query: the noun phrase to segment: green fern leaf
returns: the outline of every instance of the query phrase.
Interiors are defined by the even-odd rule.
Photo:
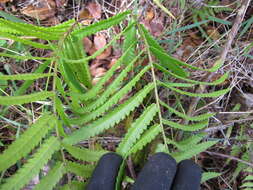
[[[151,83],[147,85],[144,88],[131,98],[124,103],[120,105],[116,108],[108,113],[106,115],[90,124],[89,124],[74,132],[68,137],[67,136],[64,140],[63,138],[63,143],[70,144],[74,144],[81,141],[81,140],[85,140],[102,132],[107,129],[108,129],[118,123],[123,119],[132,111],[137,107],[138,107],[143,100],[147,95],[154,87],[154,83]]]
[[[157,49],[153,47],[150,47],[151,52],[161,61],[162,59],[164,64],[161,64],[165,67],[169,68],[169,64],[167,67],[166,61],[180,66],[184,66],[194,70],[199,70],[213,72],[217,71],[222,65],[223,63],[219,62],[221,61],[216,62],[212,68],[208,69],[204,69],[197,67],[191,65],[177,59],[172,57],[165,53],[164,53]],[[176,72],[173,73],[177,74]],[[180,74],[179,76],[181,76]]]
[[[143,35],[147,42],[150,47],[153,47],[157,49],[166,54],[166,52],[159,44],[151,35],[142,23],[140,26],[140,29],[143,34]]]
[[[249,175],[245,177],[244,180],[244,181],[248,181],[253,180],[253,175]]]
[[[133,27],[131,27],[127,32],[126,31],[124,35],[125,37],[123,45],[123,52],[127,51],[130,46],[131,48],[127,57],[125,57],[124,61],[123,59],[124,64],[127,64],[133,61],[136,56],[135,53],[135,48],[136,48],[135,46],[131,47],[133,42],[136,42],[136,29],[134,25]],[[133,21],[135,20],[131,20],[129,25],[130,25],[135,22]]]
[[[122,72],[120,72],[119,76],[111,83],[105,91],[96,101],[91,103],[91,104],[84,108],[83,114],[84,113],[87,111],[91,111],[95,109],[99,106],[105,103],[108,97],[116,91],[116,89],[118,89],[120,84],[121,84],[123,80],[127,75],[129,71],[130,71],[134,64],[138,59],[141,55],[143,53],[141,53],[133,59]]]
[[[183,83],[178,83],[164,82],[157,80],[157,83],[165,87],[191,87],[195,86],[195,84]]]
[[[40,170],[48,161],[51,157],[55,151],[59,150],[60,146],[58,139],[52,136],[45,142],[33,156],[33,158],[29,159],[27,163],[20,169],[19,168],[18,172],[6,180],[6,183],[2,185],[0,189],[7,190],[19,190],[31,180],[34,176],[38,174]]]
[[[79,41],[71,38],[69,38],[65,40],[64,47],[64,51],[65,55],[68,59],[75,60],[82,60],[87,57],[84,51],[83,43],[80,39]],[[66,61],[66,64],[68,64],[70,68],[82,84],[88,88],[91,88],[92,84],[91,83],[91,75],[89,70],[88,61],[84,60],[84,61],[77,63],[73,65],[68,61]]]
[[[231,90],[230,88],[220,90],[208,93],[193,93],[185,91],[172,87],[167,86],[167,88],[168,88],[180,94],[194,97],[200,97],[204,98],[209,97],[218,97],[225,94]]]
[[[197,131],[201,129],[202,129],[208,125],[208,120],[201,121],[201,122],[189,125],[184,125],[174,122],[167,120],[164,119],[163,122],[165,125],[169,125],[171,127],[176,129],[180,129],[184,131]]]
[[[114,105],[126,94],[131,91],[131,90],[136,84],[139,81],[143,74],[145,74],[150,67],[151,66],[147,66],[139,72],[134,78],[121,89],[114,95],[105,103],[100,107],[96,110],[92,111],[91,113],[84,117],[81,117],[77,119],[72,119],[71,122],[73,124],[78,124],[85,123],[94,119],[102,115]]]
[[[41,43],[34,42],[30,40],[24,39],[20,37],[17,37],[17,36],[5,33],[4,33],[0,31],[0,36],[3,37],[14,40],[14,41],[22,43],[26,45],[28,45],[32,46],[36,48],[47,49],[52,50],[52,47],[50,45],[46,45]]]
[[[208,113],[196,116],[189,116],[185,114],[180,112],[169,106],[165,103],[160,100],[161,101],[159,101],[161,105],[165,107],[171,112],[184,119],[191,121],[199,121],[206,120],[215,115],[215,113]]]
[[[18,105],[32,102],[37,101],[43,100],[48,98],[54,96],[54,94],[53,92],[45,91],[41,91],[43,92],[39,92],[27,95],[17,96],[0,96],[0,105]]]
[[[189,147],[197,145],[197,143],[199,143],[203,138],[204,136],[205,138],[206,134],[198,134],[194,135],[188,138],[178,142],[175,141],[167,138],[166,142],[168,143],[166,144],[172,144],[176,147],[181,151],[186,151],[190,148]]]
[[[239,187],[243,188],[252,188],[253,190],[253,182],[244,182],[246,183],[242,183],[244,184]]]
[[[62,177],[64,174],[65,173],[66,173],[64,164],[60,162],[57,162],[55,165],[49,172],[40,182],[40,183],[35,186],[34,190],[52,190],[54,187]]]
[[[103,101],[104,104],[96,110],[94,111],[90,114],[85,117],[81,118],[76,121],[78,121],[77,123],[83,122],[84,123],[96,118],[97,117],[100,115],[101,115],[106,111],[112,106],[117,103],[120,99],[132,89],[140,79],[144,73],[145,74],[150,68],[150,66],[147,66],[139,72],[136,76],[121,89],[114,95],[108,100],[106,101],[103,94],[101,97],[105,99],[102,100],[98,99],[98,101]],[[114,82],[111,84],[116,86],[109,86],[105,93],[108,93],[104,96],[108,96],[111,90],[112,92],[114,91],[110,89],[117,89],[118,84],[121,82],[127,73],[131,68],[134,63],[133,61],[132,63],[127,66],[121,73],[117,79],[114,81],[116,81],[114,84]],[[88,111],[90,111],[85,108],[83,109],[77,110],[78,113],[84,113]],[[74,125],[76,122],[74,119],[72,121]],[[96,100],[95,104],[97,102]]]
[[[117,61],[106,73],[99,81],[95,86],[86,93],[81,95],[75,94],[72,95],[78,96],[79,99],[82,100],[86,100],[93,99],[99,92],[103,87],[104,84],[112,77],[114,73],[122,63],[122,62],[128,55],[131,50],[132,47],[134,46],[135,42],[128,48],[129,49],[125,52],[124,52],[122,56]]]
[[[52,33],[48,34],[48,32],[45,32],[39,31],[39,27],[37,27],[34,25],[23,23],[12,22],[4,19],[0,19],[1,26],[2,24],[3,26],[1,27],[6,27],[14,30],[15,31],[22,32],[24,35],[29,36],[38,37],[39,39],[50,40],[58,40],[60,36],[55,33]]]
[[[154,63],[154,66],[158,69],[165,73],[170,75],[176,78],[189,82],[193,84],[205,85],[214,86],[222,83],[228,78],[229,74],[228,72],[223,75],[218,79],[212,82],[205,82],[192,80],[184,77],[182,77],[173,73],[169,71],[165,68],[158,64]]]
[[[69,64],[68,64],[62,60],[59,60],[60,64],[59,65],[59,69],[62,74],[65,81],[70,87],[74,87],[71,89],[76,89],[73,91],[76,91],[84,93],[86,91],[83,86],[79,83],[78,79],[76,78],[74,73],[71,68]]]
[[[145,110],[139,118],[132,124],[131,128],[130,128],[120,144],[119,145],[116,151],[123,157],[125,157],[134,144],[140,137],[144,130],[148,127],[149,123],[153,120],[154,116],[157,114],[158,110],[156,104],[152,104],[147,108]]]
[[[42,78],[47,77],[53,76],[54,75],[50,73],[42,74],[44,73],[38,74],[34,74],[34,73],[32,74],[25,74],[9,75],[0,75],[0,80],[34,80]]]
[[[55,97],[55,107],[57,111],[58,114],[64,123],[65,125],[70,126],[70,124],[71,126],[70,121],[67,115],[65,114],[63,105],[61,101],[58,97]]]
[[[210,179],[215,178],[221,175],[220,173],[214,172],[205,172],[202,174],[201,183],[203,183],[209,180]]]
[[[72,183],[64,185],[62,188],[59,189],[63,190],[84,190],[87,184],[87,182],[72,181],[70,182]]]
[[[89,178],[91,175],[94,169],[94,166],[93,165],[89,165],[79,164],[74,162],[68,161],[66,161],[66,166],[65,166],[67,171],[75,174],[81,177],[85,178]]]
[[[160,125],[155,125],[151,127],[142,135],[142,136],[138,142],[128,151],[130,152],[127,152],[126,156],[128,156],[128,155],[136,153],[138,150],[142,150],[144,146],[151,142],[161,131],[161,129]]]
[[[47,134],[49,130],[53,128],[56,123],[56,118],[47,114],[44,114],[42,117],[37,120],[35,124],[34,124],[28,129],[16,140],[0,155],[0,171],[6,170],[8,168],[12,165],[14,164],[20,159],[28,154],[35,146],[39,144],[39,143],[42,139]]]
[[[98,161],[103,154],[107,153],[108,152],[104,150],[96,151],[98,150],[94,150],[83,148],[81,148],[74,146],[66,144],[63,144],[63,147],[75,158],[79,160],[90,162],[94,162]]]
[[[33,56],[21,55],[23,56],[19,55],[15,55],[4,53],[0,53],[0,56],[7,57],[20,60],[52,60],[52,58],[48,57],[37,57]]]
[[[84,38],[84,37],[95,33],[99,31],[104,30],[115,25],[119,23],[126,18],[127,15],[131,13],[131,11],[128,11],[121,13],[114,16],[108,19],[104,20],[101,21],[88,26],[80,29],[73,32],[72,31],[72,35],[78,37],[80,39]]]
[[[210,147],[217,143],[217,141],[207,141],[209,142],[204,142],[196,145],[194,146],[191,145],[186,151],[178,152],[171,153],[171,154],[175,159],[178,162],[183,161],[181,160],[189,159],[198,154],[206,150]]]
[[[168,62],[169,60],[168,60],[163,56],[160,55],[160,54],[156,54],[156,52],[152,52],[152,48],[150,47],[152,47],[158,50],[157,51],[161,52],[161,54],[166,54],[165,50],[157,43],[145,28],[142,24],[141,27],[141,28],[143,35],[149,46],[150,51],[151,51],[161,63],[161,65],[162,65],[170,70],[174,73],[175,73],[180,76],[185,77],[189,74],[185,71],[179,66],[177,61],[171,61],[171,60],[175,60],[172,57],[170,61],[172,62]],[[170,57],[169,55],[166,56]]]

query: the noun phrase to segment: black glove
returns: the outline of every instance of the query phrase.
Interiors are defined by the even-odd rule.
[[[200,190],[201,171],[200,167],[191,160],[186,160],[182,161],[177,165],[175,160],[172,157],[165,153],[156,153],[151,157],[142,170],[139,174],[136,180],[131,189],[132,190]],[[115,183],[118,172],[123,159],[122,157],[114,153],[108,153],[101,157],[97,165],[87,186],[86,190],[115,190]]]

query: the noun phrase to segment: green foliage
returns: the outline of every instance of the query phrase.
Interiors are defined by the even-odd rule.
[[[47,115],[49,114],[45,114],[34,124],[28,129],[15,141],[0,155],[0,171],[2,171],[8,168],[12,165],[14,164],[23,157],[27,155],[35,146],[39,144],[43,137],[52,129],[56,122],[56,119],[52,116]]]
[[[34,189],[37,190],[46,190],[44,189],[50,190],[54,188],[54,187],[64,174],[65,172],[66,174],[66,170],[63,163],[59,162],[55,164],[55,165],[49,172],[46,176],[41,179],[40,183],[36,185]]]
[[[26,164],[20,169],[19,169],[17,173],[12,176],[12,177],[7,179],[5,183],[1,186],[1,189],[12,190],[18,190],[22,188],[26,184],[37,174],[38,174],[40,170],[48,161],[52,156],[55,151],[59,150],[60,146],[58,139],[52,136],[44,143],[42,145],[38,151],[34,154],[32,158],[28,160]]]
[[[4,96],[4,92],[0,97],[0,105],[5,106],[26,104],[47,99],[51,103],[43,108],[48,113],[41,113],[41,117],[20,135],[0,156],[0,170],[5,176],[5,171],[15,164],[19,166],[15,174],[3,180],[4,182],[0,189],[21,189],[35,176],[39,174],[44,165],[49,165],[51,169],[46,175],[42,177],[35,189],[52,189],[56,187],[63,189],[83,189],[86,183],[69,180],[69,184],[62,186],[58,183],[63,176],[70,173],[88,179],[94,168],[93,162],[97,162],[101,156],[108,151],[95,148],[83,148],[76,144],[102,134],[111,128],[114,134],[119,124],[127,123],[128,129],[116,151],[126,159],[129,156],[135,155],[156,138],[161,140],[159,133],[163,135],[163,151],[168,153],[165,144],[169,144],[175,146],[175,152],[168,152],[178,160],[192,157],[205,150],[216,143],[216,141],[203,141],[205,135],[196,136],[178,141],[171,139],[165,135],[165,130],[169,128],[174,131],[189,134],[196,133],[208,125],[209,119],[215,114],[205,113],[195,116],[189,116],[160,100],[158,89],[165,89],[179,96],[210,97],[216,97],[224,94],[230,90],[228,89],[200,94],[186,91],[196,85],[215,85],[220,84],[226,80],[228,72],[219,79],[213,82],[194,81],[189,78],[190,73],[187,69],[201,70],[208,72],[215,72],[223,64],[218,62],[213,68],[207,69],[194,67],[174,58],[165,51],[143,26],[132,17],[131,22],[102,49],[89,56],[84,51],[82,41],[83,37],[95,34],[100,31],[118,24],[131,14],[131,11],[126,11],[106,20],[101,21],[86,27],[71,20],[53,27],[42,27],[29,24],[0,19],[0,36],[16,41],[31,47],[40,48],[51,52],[51,57],[40,57],[13,55],[2,51],[0,55],[9,58],[20,60],[39,60],[43,62],[33,73],[9,75],[0,75],[0,84],[7,84],[6,81],[24,80],[21,86],[9,96]],[[94,86],[92,83],[92,79],[89,69],[89,62],[123,36],[125,38],[122,55],[116,62]],[[35,80],[46,77],[50,81],[52,82],[53,89],[46,87],[39,92],[25,93]],[[164,116],[161,107],[183,119],[194,123],[185,125],[174,121],[170,118]],[[180,82],[174,83],[163,81],[154,76],[155,69],[165,76],[177,78]],[[142,65],[143,57],[148,56],[149,60],[153,55],[156,59],[156,63],[151,59],[147,65]],[[143,51],[137,48],[137,41],[145,43]],[[130,121],[132,113],[136,113],[139,117]],[[151,73],[151,80],[141,80]],[[31,39],[35,38],[41,39],[40,43]],[[23,36],[35,37],[30,39],[23,38]],[[121,168],[123,174],[125,162]],[[119,177],[116,184],[120,184]],[[6,89],[1,87],[2,92]],[[23,160],[28,160],[24,164]],[[205,178],[210,178],[211,174]],[[181,88],[185,88],[184,92]]]

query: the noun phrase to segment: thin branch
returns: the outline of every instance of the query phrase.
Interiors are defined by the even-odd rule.
[[[248,162],[246,161],[233,156],[227,155],[220,153],[213,152],[207,151],[203,151],[211,155],[214,155],[226,158],[237,161],[238,162],[244,163],[245,164],[251,167],[252,169],[253,167],[253,163]]]

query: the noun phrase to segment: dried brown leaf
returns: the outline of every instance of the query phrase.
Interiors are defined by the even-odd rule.
[[[146,15],[145,20],[149,22],[150,21],[154,18],[155,14],[153,9],[152,8],[148,9],[148,11],[146,13]]]
[[[85,9],[81,10],[78,17],[79,17],[79,19],[83,20],[84,19],[85,20],[89,19],[87,20],[93,19],[93,17],[90,12],[87,8],[83,8]]]
[[[92,47],[92,41],[87,37],[86,36],[83,40],[84,47],[86,52],[89,52]]]
[[[112,47],[111,46],[107,48],[103,53],[96,57],[96,59],[105,59],[110,56],[112,51]]]
[[[102,10],[100,4],[94,2],[90,2],[87,6],[87,8],[92,16],[94,17],[92,18],[99,19],[101,18]]]
[[[35,18],[40,20],[44,20],[50,18],[50,17],[54,17],[55,13],[56,4],[55,3],[53,0],[40,0],[37,6],[32,5],[28,5],[28,6],[21,10],[21,13],[33,18]]]
[[[98,50],[102,48],[106,45],[106,40],[104,35],[102,34],[97,34],[94,38],[94,44],[96,49]]]

